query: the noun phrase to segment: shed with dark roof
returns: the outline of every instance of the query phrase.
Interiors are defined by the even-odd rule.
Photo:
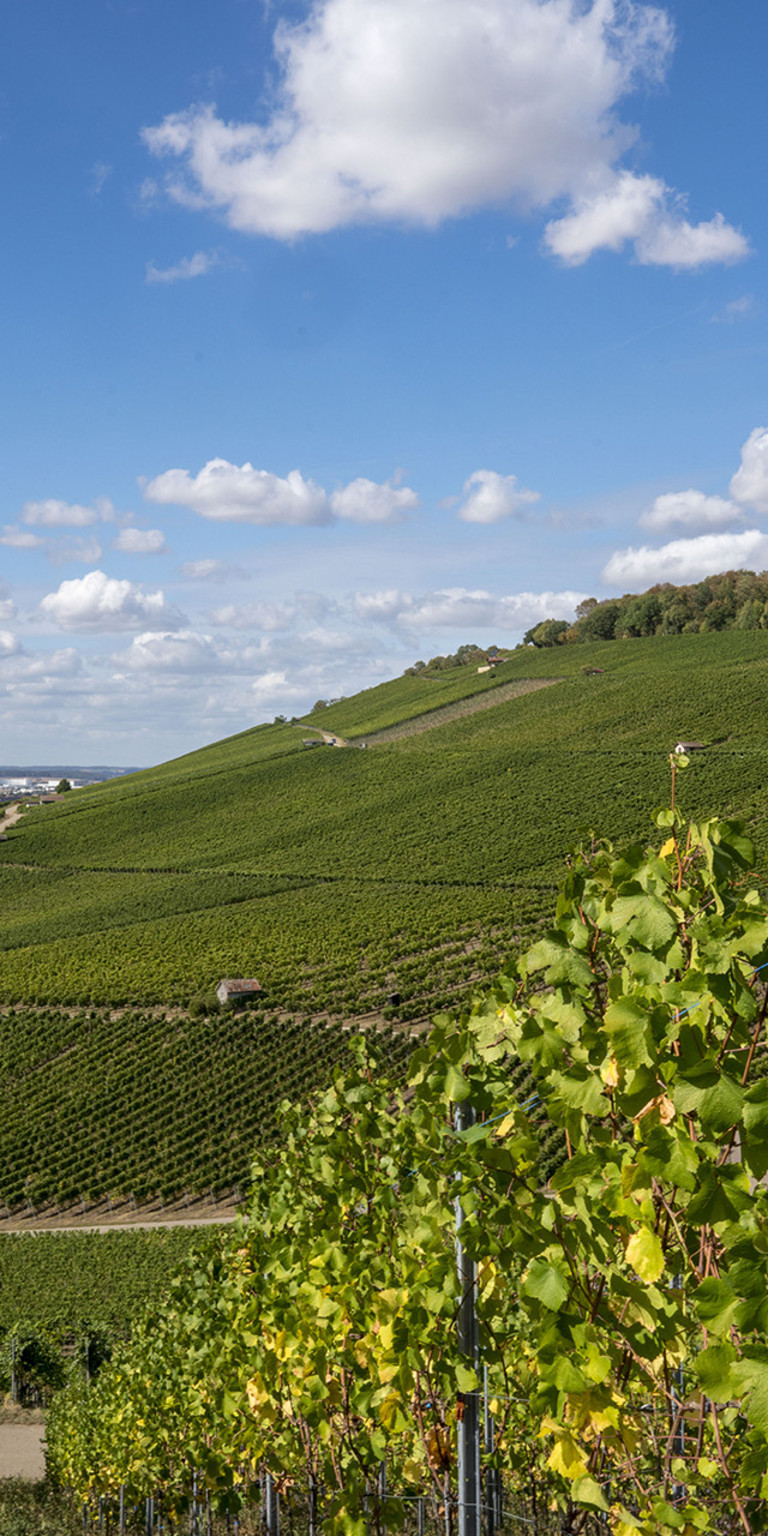
[[[221,979],[215,991],[222,1006],[226,1007],[240,1001],[244,1001],[263,992],[263,988],[260,982],[254,978],[248,978],[232,979]]]

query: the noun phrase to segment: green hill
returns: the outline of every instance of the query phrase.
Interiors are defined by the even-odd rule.
[[[276,1100],[316,1086],[344,1046],[340,1022],[367,1014],[407,1023],[457,999],[499,969],[511,947],[549,913],[564,855],[582,830],[646,838],[649,807],[668,795],[669,749],[681,738],[708,743],[685,779],[684,800],[690,814],[735,811],[750,819],[763,863],[768,852],[768,792],[766,788],[768,631],[733,631],[518,650],[491,675],[465,667],[431,676],[405,677],[314,712],[302,724],[261,726],[147,772],[70,794],[64,801],[28,811],[0,847],[3,918],[0,957],[0,1074],[7,1104],[0,1131],[0,1199],[65,1199],[88,1177],[91,1193],[234,1185],[244,1177],[250,1145],[268,1130]],[[263,1000],[242,1017],[186,1016],[187,1005],[226,976],[252,976],[263,982]],[[372,746],[306,749],[313,728]],[[411,734],[375,745],[375,733],[409,721]],[[525,693],[530,681],[552,685]]]

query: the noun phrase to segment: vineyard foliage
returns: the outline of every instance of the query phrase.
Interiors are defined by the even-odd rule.
[[[250,1147],[271,1132],[280,1095],[311,1093],[340,1059],[343,1024],[365,1015],[409,1025],[485,986],[540,928],[552,900],[561,861],[580,829],[612,828],[617,838],[643,835],[648,799],[664,796],[668,751],[680,737],[707,744],[689,771],[688,805],[696,816],[737,809],[747,816],[762,868],[768,848],[768,791],[766,787],[768,632],[734,631],[516,651],[488,675],[468,667],[400,679],[314,712],[304,723],[263,725],[160,767],[69,794],[61,802],[29,809],[0,846],[0,1075],[5,1107],[0,1130],[0,1198],[13,1205],[108,1193],[169,1193],[245,1182]],[[429,714],[445,704],[498,693],[494,707],[367,750],[301,747],[312,723],[361,741],[372,729]],[[224,976],[256,976],[265,988],[259,1005],[242,1016],[184,1012]],[[552,679],[555,656],[559,682],[523,697],[502,699],[501,684]]]
[[[507,949],[543,912],[561,860],[579,828],[615,826],[618,835],[639,835],[649,794],[663,795],[666,755],[680,737],[708,743],[696,768],[692,810],[741,807],[751,820],[761,857],[768,841],[764,761],[768,740],[763,703],[768,683],[768,633],[730,632],[563,648],[556,653],[563,680],[552,687],[371,751],[301,748],[303,726],[264,726],[156,769],[69,795],[63,802],[29,811],[0,848],[0,885],[4,914],[0,959],[0,997],[10,1001],[180,1003],[226,974],[257,974],[284,1008],[294,977],[296,1010],[355,1012],[355,989],[363,1012],[375,996],[364,980],[371,959],[385,981],[396,958],[439,954],[461,926],[470,944],[493,924]],[[329,728],[365,730],[372,722],[406,717],[420,689],[436,689],[431,708],[444,701],[446,689],[493,689],[506,680],[552,676],[552,653],[518,650],[488,681],[464,667],[431,679],[403,678],[320,712]],[[492,945],[485,964],[468,958],[461,980],[493,975],[499,945]],[[583,662],[604,668],[599,675],[583,675]],[[386,932],[376,945],[376,912]]]
[[[136,1201],[247,1187],[253,1148],[275,1137],[277,1107],[282,1097],[303,1098],[322,1087],[345,1054],[347,1036],[341,1028],[271,1018],[245,1012],[223,1022],[220,1016],[166,1018],[163,1012],[27,1010],[8,1013],[3,1020],[2,1077],[5,1109],[0,1122],[0,1197],[8,1207],[25,1209],[105,1196],[132,1195]],[[408,1051],[407,1036],[387,1031],[380,1042],[394,1064]]]
[[[220,1242],[219,1228],[179,1227],[151,1230],[127,1230],[110,1233],[57,1231],[0,1235],[0,1335],[15,1336],[25,1329],[41,1330],[58,1339],[71,1332],[96,1332],[116,1337],[127,1335],[138,1312],[157,1302],[192,1250],[200,1261]]]
[[[190,1226],[153,1230],[119,1230],[109,1234],[85,1231],[57,1231],[0,1235],[0,1396],[11,1391],[13,1369],[16,1387],[23,1400],[29,1392],[44,1399],[63,1385],[74,1362],[96,1371],[118,1340],[127,1338],[137,1317],[150,1305],[157,1307],[179,1268],[194,1254],[199,1263],[220,1243],[219,1228]]]
[[[175,1518],[204,1487],[221,1510],[236,1510],[265,1469],[278,1483],[318,1489],[325,1530],[362,1536],[367,1524],[401,1530],[404,1496],[430,1490],[447,1505],[456,1496],[457,1425],[487,1368],[496,1439],[489,1457],[533,1527],[541,1528],[541,1511],[560,1509],[563,1530],[580,1531],[592,1515],[618,1536],[764,1531],[768,1510],[768,1092],[762,1070],[768,1009],[768,909],[752,877],[755,850],[738,823],[708,819],[685,827],[675,807],[658,812],[655,848],[592,841],[571,861],[557,899],[554,923],[467,1014],[440,1017],[410,1062],[407,1098],[361,1040],[354,1061],[308,1111],[284,1106],[280,1154],[257,1157],[250,1220],[206,1260],[194,1265],[89,1389],[77,1382],[56,1404],[48,1430],[49,1456],[57,1476],[83,1499],[152,1493]],[[479,1319],[479,1355],[462,1354],[455,1320],[466,1284]],[[454,1249],[458,1201],[465,1259],[459,1280]],[[551,1162],[544,1150],[556,1131],[562,1155]],[[531,1072],[532,1088],[520,1091],[519,1062]]]

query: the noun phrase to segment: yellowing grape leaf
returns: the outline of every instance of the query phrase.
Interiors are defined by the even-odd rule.
[[[579,1446],[567,1431],[559,1435],[547,1460],[547,1465],[554,1471],[572,1480],[585,1475],[587,1471],[587,1461]]]
[[[660,1278],[664,1269],[664,1256],[659,1238],[649,1227],[641,1227],[629,1240],[625,1254],[627,1261],[640,1279],[649,1282],[654,1282]]]

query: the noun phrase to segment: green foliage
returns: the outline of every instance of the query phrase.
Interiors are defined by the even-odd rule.
[[[476,692],[491,700],[500,682],[551,679],[556,653],[556,685],[373,750],[301,751],[302,726],[266,725],[156,769],[89,789],[29,814],[0,847],[0,996],[14,1011],[0,1014],[0,1072],[5,1108],[0,1127],[0,1194],[23,1200],[23,1179],[44,1169],[43,1188],[77,1190],[58,1148],[74,1158],[81,1187],[164,1189],[219,1182],[218,1167],[240,1183],[263,1106],[313,1087],[338,1059],[333,1029],[328,1060],[305,1073],[301,1034],[290,1037],[297,1070],[288,1080],[279,1043],[262,1054],[233,1019],[181,1021],[172,1011],[211,991],[222,976],[257,975],[265,988],[263,1019],[329,1017],[334,1022],[382,1012],[392,991],[402,994],[397,1019],[422,1019],[490,984],[516,948],[534,937],[554,897],[559,867],[579,828],[612,825],[617,839],[643,836],[648,796],[663,797],[669,748],[682,736],[708,743],[689,770],[688,803],[698,819],[737,807],[745,813],[764,869],[768,822],[765,776],[768,638],[763,631],[736,630],[514,652],[491,677],[464,667],[429,678],[404,678],[327,708],[329,726],[351,736]],[[135,1160],[127,1159],[128,1126],[134,1107],[141,1130]],[[144,1129],[159,1104],[165,1125],[155,1147]],[[237,1051],[246,1061],[240,1088]],[[137,1016],[123,1028],[125,1007]],[[594,661],[600,675],[581,674]]]
[[[560,643],[569,628],[567,621],[550,619],[543,621],[527,631],[524,637],[524,643],[531,643],[538,648],[546,648]]]
[[[49,1484],[4,1479],[0,1486],[0,1536],[81,1536],[83,1525],[81,1511],[65,1496]]]
[[[138,1200],[247,1187],[252,1149],[275,1137],[277,1109],[282,1096],[304,1097],[325,1083],[346,1050],[347,1035],[341,1028],[268,1018],[254,1010],[171,1020],[156,1012],[89,1010],[16,1010],[2,1020],[0,1067],[5,1091],[5,1109],[0,1121],[0,1196],[10,1207],[72,1202],[82,1197],[132,1195]],[[407,1039],[388,1033],[385,1038],[395,1062],[407,1050]],[[0,1321],[2,1317],[2,1243],[16,1241],[0,1237]],[[129,1267],[137,1250],[127,1249]]]
[[[433,657],[427,664],[421,659],[405,670],[404,676],[424,676],[428,673],[432,675],[438,672],[451,671],[460,667],[485,665],[490,657],[499,657],[498,647],[494,646],[487,648],[481,647],[474,643],[466,643],[458,647],[455,653]]]
[[[696,584],[678,587],[665,583],[653,587],[640,596],[631,594],[599,603],[590,598],[577,609],[577,622],[570,627],[561,621],[547,620],[526,634],[524,640],[537,646],[664,635],[690,634],[731,629],[749,630],[768,629],[768,574],[737,570],[708,577]]]
[[[455,1201],[461,1203],[463,1250],[474,1265],[481,1359],[488,1368],[497,1432],[494,1460],[518,1495],[535,1486],[539,1503],[561,1508],[566,1529],[581,1529],[589,1511],[603,1512],[615,1536],[764,1529],[768,1488],[768,1224],[768,1095],[759,1065],[765,1049],[768,908],[748,879],[754,851],[737,823],[705,819],[685,829],[675,809],[658,812],[661,848],[591,842],[569,863],[551,930],[511,966],[491,997],[457,1020],[443,1015],[411,1061],[407,1099],[359,1041],[354,1063],[307,1112],[285,1109],[279,1156],[257,1159],[251,1220],[219,1252],[181,1277],[166,1306],[107,1367],[92,1390],[59,1398],[48,1430],[49,1452],[57,1475],[84,1497],[115,1488],[159,1489],[169,1509],[183,1508],[196,1469],[222,1509],[236,1507],[259,1466],[284,1479],[316,1478],[326,1489],[325,1527],[358,1536],[367,1512],[398,1526],[398,1495],[430,1483],[443,1497],[455,1473],[457,1405],[478,1379],[459,1349],[455,1324],[461,1292],[454,1252]],[[554,1132],[565,1138],[566,1156],[548,1178],[542,1167],[542,1142]],[[529,1067],[535,1091],[521,1103],[513,1072],[519,1059]],[[477,1123],[457,1131],[455,1103],[471,1103]],[[390,1496],[382,1509],[376,1491],[385,1460]]]
[[[136,1315],[150,1303],[155,1304],[190,1251],[203,1255],[219,1238],[213,1228],[171,1227],[164,1230],[118,1230],[108,1233],[68,1231],[0,1235],[0,1334],[9,1339],[25,1333],[43,1333],[59,1341],[66,1335],[97,1333],[111,1337],[126,1336]]]

